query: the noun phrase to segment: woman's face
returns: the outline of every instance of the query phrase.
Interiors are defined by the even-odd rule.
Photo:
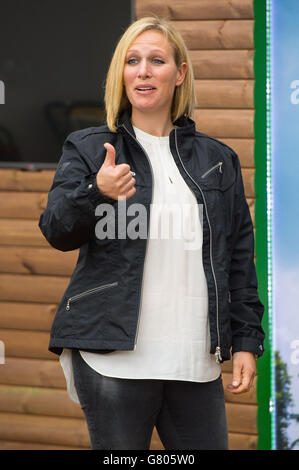
[[[127,52],[124,69],[124,84],[127,96],[133,108],[141,112],[170,112],[175,87],[180,85],[183,81],[187,70],[187,65],[184,61],[179,70],[175,64],[172,46],[163,34],[154,30],[142,32],[131,44]]]

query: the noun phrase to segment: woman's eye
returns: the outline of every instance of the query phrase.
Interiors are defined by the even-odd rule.
[[[132,58],[127,60],[127,64],[133,65],[137,63],[139,61],[135,58]],[[153,62],[157,64],[161,64],[166,63],[161,59],[156,58],[152,59],[152,63]]]

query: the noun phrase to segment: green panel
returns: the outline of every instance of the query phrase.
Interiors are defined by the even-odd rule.
[[[258,434],[258,449],[267,450],[272,449],[272,415],[269,410],[270,406],[272,376],[271,371],[272,345],[271,336],[272,332],[271,323],[271,229],[268,233],[269,221],[269,211],[267,211],[267,185],[272,184],[269,175],[269,147],[270,136],[267,140],[267,115],[269,120],[269,101],[266,94],[267,76],[267,41],[269,41],[269,31],[267,27],[267,7],[271,3],[267,0],[254,0],[254,45],[255,49],[254,64],[255,85],[254,94],[255,118],[254,122],[255,136],[255,146],[254,150],[255,162],[255,193],[256,197],[255,206],[255,224],[256,230],[255,240],[256,266],[259,285],[259,295],[265,307],[265,311],[263,319],[263,327],[266,334],[265,351],[262,357],[257,360],[257,390],[258,412],[257,420]]]

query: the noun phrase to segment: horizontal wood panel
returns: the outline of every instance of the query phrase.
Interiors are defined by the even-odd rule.
[[[228,1],[220,0],[152,0],[135,0],[135,6],[136,18],[138,18],[154,14],[176,20],[182,19],[186,20],[217,19],[233,19],[244,18],[253,19],[253,7],[252,0],[232,0]]]
[[[224,138],[254,138],[254,114],[253,110],[243,110],[205,109],[195,109],[193,113],[193,117],[196,123],[196,128],[200,131],[213,137],[219,138],[221,140]]]
[[[37,415],[76,418],[85,418],[79,404],[75,403],[70,399],[66,390],[31,387],[4,385],[0,385],[0,412],[18,413],[25,414],[25,413]]]
[[[196,79],[254,79],[253,64],[253,50],[225,50],[221,51],[209,50],[191,50],[189,53],[194,73]]]
[[[33,220],[5,219],[2,219],[0,225],[0,246],[5,247],[12,246],[41,247],[47,248],[52,247],[41,233],[37,225],[37,221]],[[78,254],[78,250],[74,250],[75,254],[67,254],[64,258],[61,251],[52,249],[54,250],[52,252],[56,259],[51,261],[49,268],[49,274],[51,274],[51,270],[56,269],[55,266],[60,266],[60,270],[59,274],[63,275],[64,270],[67,269],[63,259],[68,260],[77,258]],[[254,174],[255,170],[252,168],[242,168],[243,179],[246,197],[250,199],[255,197],[254,182]],[[22,268],[20,264],[21,261],[17,261],[16,256],[14,256],[14,263],[18,263],[22,273],[29,272],[35,268],[37,260],[27,260]],[[46,268],[44,264],[46,253],[40,253],[44,256],[38,262],[43,273]],[[199,124],[202,124],[200,131],[206,133],[204,126],[208,127],[210,121],[206,120],[204,124],[201,119]],[[4,259],[1,264],[4,265]],[[14,255],[6,255],[10,257]],[[3,271],[6,271],[5,266]],[[67,261],[71,263],[73,261]]]
[[[257,406],[253,405],[230,403],[226,402],[226,406],[227,422],[229,431],[238,433],[255,434],[257,433],[257,422],[256,424]]]
[[[0,329],[7,329],[31,330],[40,331],[49,331],[56,312],[57,310],[58,304],[50,304],[23,302],[4,302],[0,302]]]
[[[66,389],[66,384],[64,374],[57,355],[51,354],[51,358],[57,360],[49,360],[40,358],[6,357],[5,364],[1,365],[0,383],[10,385],[31,386],[38,387],[55,388]]]
[[[229,450],[256,450],[257,446],[257,435],[253,434],[237,433],[229,432],[228,434],[229,446]],[[158,435],[155,427],[152,438],[152,444],[155,444],[150,448],[158,450],[163,450],[164,448]]]
[[[0,301],[15,301],[49,303],[59,303],[69,282],[69,278],[49,276],[33,275],[5,274],[0,274]]]
[[[49,191],[50,188],[53,181],[53,177],[54,173],[53,170],[44,170],[24,171],[17,169],[0,169],[0,191],[4,191],[8,190],[15,191],[31,191],[35,192],[42,191]]]
[[[0,440],[0,450],[89,450],[89,448],[84,447],[61,446],[57,444],[55,445],[51,445],[36,443],[25,442],[9,441]],[[255,450],[257,446],[257,436],[253,435],[239,434],[233,433],[229,433],[229,450]],[[154,429],[150,450],[163,450],[164,448],[160,440],[155,427]]]
[[[10,357],[19,358],[17,357],[29,358],[57,360],[57,356],[49,351],[48,352],[49,338],[49,332],[24,331],[15,329],[14,330],[6,329],[0,329],[0,340],[5,344],[5,358]]]
[[[231,373],[232,371],[232,359],[231,359],[227,361],[224,361],[221,365],[222,373]]]
[[[32,442],[49,444],[53,444],[84,447],[90,447],[88,432],[86,423],[84,419],[76,418],[64,418],[45,416],[37,416],[28,414],[0,413],[0,440],[13,440],[32,443]]]
[[[249,169],[243,168],[242,170],[242,174],[244,187],[246,198],[251,199],[255,197],[254,181],[255,171],[254,169]]]
[[[227,138],[222,138],[221,141],[233,149],[238,156],[241,164],[242,168],[252,168],[255,166],[254,161],[254,144],[255,142],[253,138],[249,139]]]
[[[31,220],[11,219],[3,218],[0,222],[0,245],[11,245],[32,246],[49,247],[49,243],[42,234],[38,226],[38,220]]]
[[[34,218],[38,219],[41,213],[46,208],[47,200],[47,194],[39,192],[13,191],[1,191],[0,204],[0,217],[3,218],[34,219]]]
[[[197,101],[197,108],[230,109],[253,109],[253,103],[254,81],[250,79],[246,80],[195,80],[195,86]]]
[[[64,446],[43,444],[31,442],[20,442],[14,441],[0,440],[0,450],[90,450],[89,448],[83,447]]]
[[[69,399],[68,394],[66,390],[5,385],[0,385],[0,412],[26,414],[72,418],[84,418],[80,405],[75,403]],[[226,403],[227,418],[229,431],[238,432],[243,432],[251,434],[256,432],[256,406],[252,405],[232,403]]]
[[[59,276],[70,276],[72,273],[77,261],[78,255],[78,250],[66,252],[62,252],[53,248],[26,247],[16,246],[0,246],[0,272],[26,274],[43,274]]]
[[[7,358],[5,364],[1,366],[0,384],[10,386],[19,386],[38,387],[62,389],[66,389],[66,384],[63,372],[59,361],[53,361],[36,359],[16,358]],[[255,390],[252,388],[250,392],[235,395],[226,390],[227,385],[232,381],[232,371],[228,372],[222,372],[223,385],[225,393],[226,401],[231,403],[252,404],[256,404]]]
[[[189,50],[214,49],[212,50],[233,49],[253,49],[253,20],[230,20],[202,21],[190,20],[188,21],[172,21],[173,26],[181,33],[186,45]]]
[[[257,448],[257,435],[255,434],[248,434],[240,433],[242,434],[234,433],[229,433],[229,450],[256,450]]]

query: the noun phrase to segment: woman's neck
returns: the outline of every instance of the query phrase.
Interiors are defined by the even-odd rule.
[[[159,137],[168,136],[171,131],[175,127],[172,122],[169,115],[163,118],[163,116],[158,116],[154,114],[150,113],[146,114],[144,113],[140,113],[136,110],[132,110],[131,121],[134,126],[143,131],[149,134]]]

